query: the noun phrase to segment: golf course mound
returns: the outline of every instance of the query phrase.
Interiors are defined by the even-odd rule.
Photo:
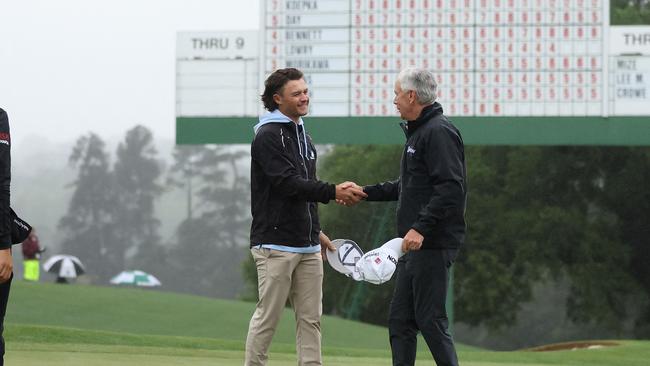
[[[566,342],[547,345],[536,347],[527,350],[535,352],[558,351],[574,350],[583,349],[598,349],[606,347],[618,346],[620,344],[612,341],[577,341],[572,342]]]

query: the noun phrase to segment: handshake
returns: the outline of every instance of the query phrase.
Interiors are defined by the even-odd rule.
[[[336,185],[336,190],[335,199],[338,204],[346,206],[352,206],[357,204],[363,199],[367,197],[367,194],[364,192],[362,187],[353,182],[348,181],[340,184]]]

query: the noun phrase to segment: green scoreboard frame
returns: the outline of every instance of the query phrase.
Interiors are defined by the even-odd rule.
[[[459,129],[466,145],[575,145],[650,146],[650,116],[623,117],[619,116],[606,118],[600,117],[449,117]],[[305,116],[306,127],[316,144],[401,144],[404,140],[404,136],[399,127],[399,117],[313,117]],[[257,117],[177,117],[176,122],[176,143],[180,145],[187,144],[248,144],[252,141],[253,133],[252,127],[257,123]]]

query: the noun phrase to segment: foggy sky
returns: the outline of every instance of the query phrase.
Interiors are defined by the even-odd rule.
[[[139,124],[149,127],[157,138],[173,140],[175,133],[175,39],[177,31],[245,30],[259,29],[259,0],[226,1],[222,0],[20,0],[0,0],[0,107],[8,111],[14,146],[29,141],[69,142],[92,130],[105,139],[120,139],[127,129]]]

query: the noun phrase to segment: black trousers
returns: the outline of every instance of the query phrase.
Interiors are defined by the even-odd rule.
[[[418,331],[421,332],[435,361],[438,366],[459,366],[453,340],[448,330],[448,319],[445,305],[449,279],[449,270],[458,253],[458,249],[438,249],[413,251],[407,253],[399,260],[396,271],[396,283],[389,314],[389,333],[392,356],[394,366],[413,366],[416,358]]]
[[[4,329],[4,320],[6,312],[11,284],[13,277],[13,272],[9,280],[1,284],[0,285],[0,366],[3,366],[4,364],[5,344],[3,335]]]

